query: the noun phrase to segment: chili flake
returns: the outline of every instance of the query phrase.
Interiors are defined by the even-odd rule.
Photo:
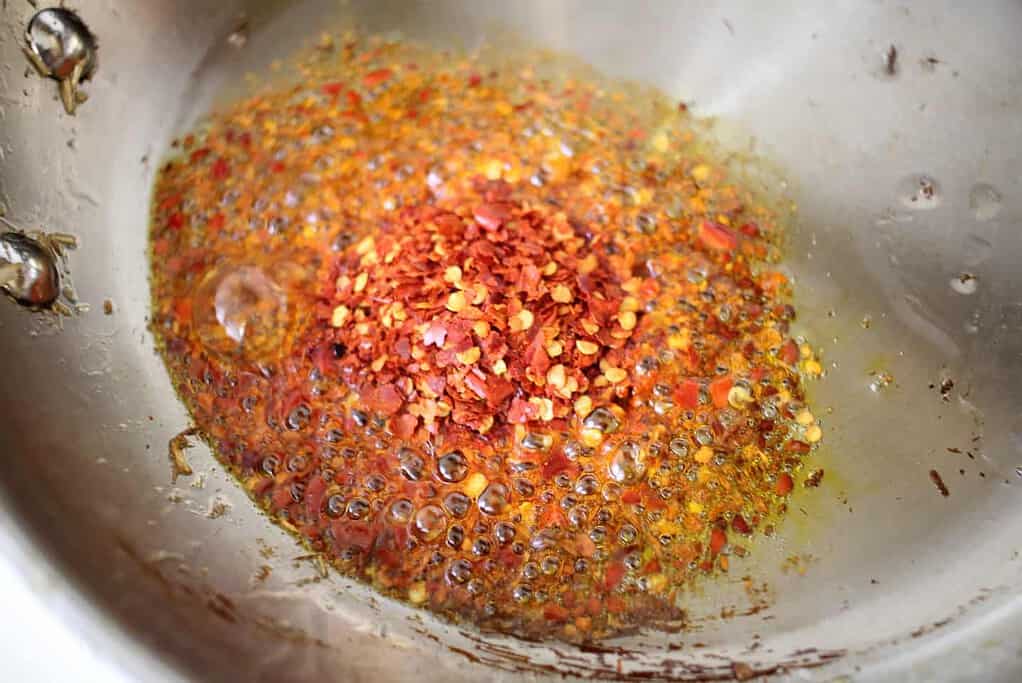
[[[418,48],[373,40],[346,41],[333,62],[322,53],[302,64],[303,82],[251,98],[211,118],[161,169],[152,211],[153,327],[168,369],[201,434],[259,504],[333,566],[387,594],[445,615],[524,635],[588,640],[684,617],[683,590],[702,575],[723,572],[747,552],[744,544],[786,508],[796,473],[824,436],[804,398],[805,379],[824,373],[811,348],[792,339],[786,280],[767,260],[781,236],[776,216],[759,198],[730,181],[727,168],[689,144],[698,132],[666,97],[633,107],[617,85],[579,79],[538,82],[528,62],[495,71],[476,61],[454,62]],[[176,472],[186,471],[181,442],[174,444]]]

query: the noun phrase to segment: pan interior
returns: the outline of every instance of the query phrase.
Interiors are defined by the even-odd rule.
[[[7,71],[0,188],[8,216],[24,225],[77,233],[83,245],[71,258],[75,286],[94,311],[56,327],[51,319],[0,306],[4,353],[0,448],[9,456],[3,483],[13,517],[117,624],[148,641],[178,666],[217,676],[242,673],[343,679],[346,674],[395,676],[428,670],[443,678],[479,676],[483,666],[594,675],[655,673],[685,678],[732,670],[733,660],[764,670],[779,664],[828,664],[805,675],[827,677],[865,665],[878,675],[921,657],[930,645],[960,639],[989,642],[987,662],[999,655],[1000,639],[974,635],[1009,617],[1020,581],[1018,551],[1022,447],[1022,286],[1014,266],[1022,255],[1018,102],[1019,6],[1007,2],[974,9],[938,2],[910,12],[884,6],[783,9],[724,2],[644,3],[642,13],[615,2],[397,2],[207,3],[146,1],[112,10],[106,3],[82,2],[79,11],[101,39],[101,65],[76,119],[61,115],[51,83]],[[692,631],[629,636],[592,651],[521,642],[446,625],[333,575],[324,577],[291,540],[262,517],[202,448],[189,453],[197,477],[171,483],[165,445],[186,423],[147,332],[146,236],[149,193],[155,169],[171,138],[233,91],[248,72],[262,73],[325,29],[346,26],[469,51],[513,38],[578,57],[608,75],[647,82],[688,103],[696,116],[710,117],[724,146],[761,159],[759,183],[799,205],[786,265],[795,279],[800,331],[822,350],[828,377],[815,385],[814,406],[827,420],[821,487],[800,493],[776,538],[759,543],[750,557],[691,597]],[[7,64],[21,64],[10,30],[0,46]],[[243,25],[247,40],[241,48],[227,37]],[[936,471],[951,495],[941,495],[931,473]],[[104,299],[114,302],[114,315],[101,314]],[[416,657],[387,657],[398,646]],[[921,198],[920,181],[935,189]]]

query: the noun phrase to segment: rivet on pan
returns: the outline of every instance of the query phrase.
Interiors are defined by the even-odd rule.
[[[40,309],[46,308],[61,312],[71,313],[59,299],[63,293],[60,270],[58,266],[62,261],[65,248],[75,248],[76,242],[72,235],[23,232],[8,220],[0,216],[0,223],[7,227],[8,231],[0,233],[0,289],[22,305]]]
[[[97,69],[97,42],[89,28],[73,11],[62,8],[49,8],[38,11],[29,21],[25,35],[26,45],[24,52],[40,75],[57,80],[60,84],[61,99],[67,113],[73,115],[78,105],[86,100],[87,96],[79,88],[80,84],[90,79]]]

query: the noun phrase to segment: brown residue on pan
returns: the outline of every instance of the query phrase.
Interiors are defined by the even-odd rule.
[[[941,495],[945,497],[950,497],[950,492],[939,473],[932,468],[929,472],[929,476],[931,480],[937,488]]]

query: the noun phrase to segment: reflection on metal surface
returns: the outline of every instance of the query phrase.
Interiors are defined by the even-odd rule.
[[[76,304],[71,287],[62,287],[61,273],[58,266],[64,259],[64,249],[77,247],[77,241],[73,236],[56,233],[50,234],[39,232],[26,233],[0,215],[0,224],[10,230],[0,233],[0,288],[20,304],[37,309],[50,309],[61,314],[71,314],[73,309],[59,300],[63,294],[70,304]]]
[[[60,278],[53,255],[37,241],[19,232],[12,231],[0,235],[0,287],[18,302],[29,306],[43,308],[51,305],[60,294]]]
[[[62,8],[49,8],[38,11],[29,21],[25,34],[26,45],[25,53],[40,75],[58,80],[60,87],[61,100],[67,113],[73,115],[78,105],[85,101],[87,97],[79,88],[80,84],[90,79],[97,69],[97,42],[89,28],[73,11]]]

